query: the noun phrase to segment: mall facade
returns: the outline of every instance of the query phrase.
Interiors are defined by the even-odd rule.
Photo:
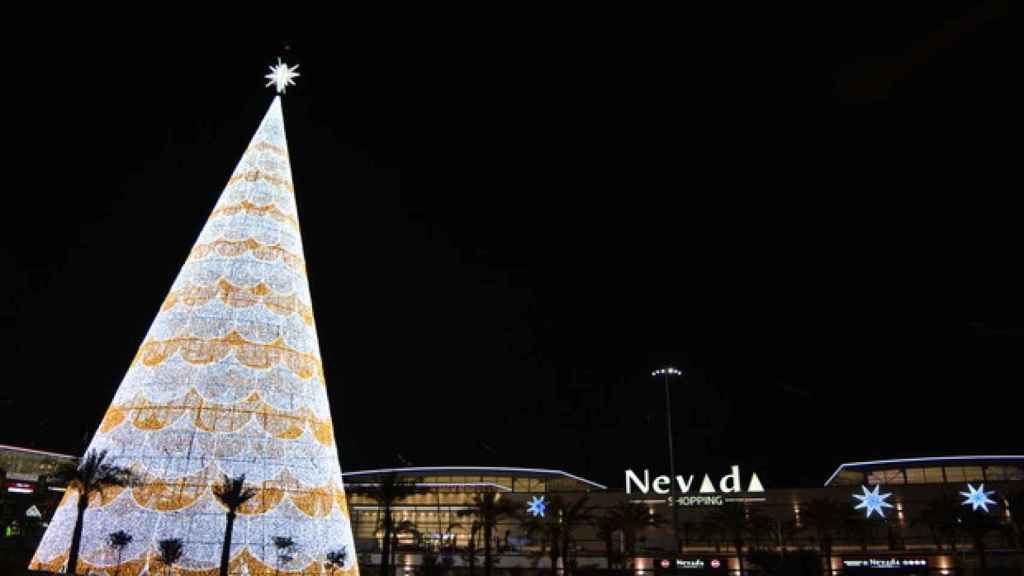
[[[992,522],[982,536],[990,574],[1019,574],[1024,567],[1019,502],[1024,486],[1024,456],[953,456],[849,463],[822,474],[822,484],[815,487],[773,486],[742,466],[682,474],[673,495],[670,481],[653,470],[623,471],[622,486],[613,488],[565,471],[538,468],[448,467],[416,467],[355,471],[343,474],[360,565],[370,569],[379,562],[383,534],[381,505],[362,493],[390,477],[417,485],[416,493],[393,504],[395,559],[402,576],[418,572],[425,556],[447,555],[456,568],[482,564],[482,530],[478,530],[474,502],[482,494],[494,491],[512,512],[499,518],[491,538],[499,572],[551,569],[542,538],[528,528],[585,499],[579,510],[585,514],[572,528],[568,560],[579,570],[613,567],[639,575],[682,574],[739,574],[735,534],[741,533],[745,572],[759,575],[758,555],[808,556],[822,565],[830,563],[834,574],[978,574],[975,543],[968,529],[957,529],[944,521],[955,511],[976,508]],[[75,456],[0,445],[2,549],[4,559],[31,553],[64,490],[47,479]],[[607,539],[595,526],[597,519],[627,511],[646,519],[633,529],[615,529]],[[823,503],[831,503],[834,518],[819,522]],[[823,552],[823,540],[831,540],[831,561]],[[739,526],[733,513],[742,510]]]
[[[65,488],[50,481],[53,475],[65,466],[77,463],[78,457],[58,453],[0,444],[0,519],[0,573],[6,574],[25,567],[58,503],[63,496]]]
[[[1023,568],[1020,511],[1012,509],[1024,490],[1024,456],[953,456],[848,463],[824,475],[818,487],[778,487],[764,484],[754,471],[738,467],[681,477],[673,495],[669,478],[658,479],[651,471],[624,471],[623,487],[614,489],[564,471],[532,468],[420,467],[345,472],[357,549],[363,563],[378,563],[382,537],[381,508],[372,498],[357,494],[359,486],[371,486],[390,475],[419,486],[419,492],[393,505],[397,544],[396,563],[407,572],[415,571],[426,550],[451,550],[455,566],[483,560],[467,558],[466,550],[481,548],[479,531],[474,531],[474,499],[484,491],[495,491],[518,511],[498,519],[491,544],[499,558],[498,568],[550,568],[543,542],[526,528],[537,519],[537,499],[548,504],[548,511],[584,499],[588,518],[572,528],[570,560],[578,569],[617,567],[640,574],[677,573],[739,574],[735,534],[741,535],[745,572],[759,573],[756,557],[802,556],[831,567],[834,574],[977,574],[974,527],[950,525],[962,510],[985,515],[986,526],[979,529],[990,574],[1020,574]],[[618,530],[609,542],[595,526],[595,519],[642,506],[655,523],[639,527],[632,535]]]

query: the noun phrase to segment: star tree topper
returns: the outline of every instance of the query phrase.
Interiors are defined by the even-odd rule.
[[[967,484],[969,492],[961,492],[959,493],[967,499],[961,504],[965,506],[970,505],[973,511],[977,511],[979,508],[983,509],[986,513],[989,512],[988,507],[989,504],[996,504],[994,500],[989,499],[989,495],[994,494],[994,491],[985,491],[983,482],[976,490],[970,483]]]
[[[869,490],[866,486],[862,486],[863,495],[854,494],[853,497],[860,500],[861,503],[854,507],[856,509],[866,508],[866,517],[870,518],[873,512],[877,512],[881,517],[885,517],[883,508],[890,508],[894,507],[885,500],[892,495],[891,493],[879,494],[880,485],[876,485],[873,491]]]
[[[265,76],[269,81],[266,86],[276,85],[276,89],[279,94],[283,94],[288,86],[296,85],[293,79],[300,75],[296,72],[298,65],[291,67],[284,63],[278,57],[278,63],[274,66],[270,66],[270,72]]]
[[[543,497],[535,496],[527,503],[527,512],[536,517],[544,517],[546,507],[546,503]]]

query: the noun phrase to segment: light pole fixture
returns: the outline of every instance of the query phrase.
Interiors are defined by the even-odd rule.
[[[670,501],[672,516],[673,534],[675,547],[674,554],[680,554],[680,545],[678,519],[677,480],[674,459],[674,452],[671,411],[670,378],[674,376],[682,377],[682,371],[672,367],[665,367],[652,371],[651,376],[656,379],[661,376],[664,380],[666,401],[667,429],[669,460],[671,478],[670,489]]]

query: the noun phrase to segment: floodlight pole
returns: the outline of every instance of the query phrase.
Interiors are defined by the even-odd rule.
[[[674,457],[674,446],[672,428],[670,384],[670,376],[682,376],[681,370],[669,367],[652,371],[652,377],[663,376],[665,387],[669,460],[671,478],[670,489],[670,503],[672,518],[674,545],[673,556],[678,555],[681,549],[679,536],[678,515],[677,480]]]

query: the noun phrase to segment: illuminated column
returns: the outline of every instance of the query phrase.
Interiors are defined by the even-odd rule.
[[[240,509],[233,530],[230,570],[232,574],[267,574],[279,566],[274,537],[290,537],[298,544],[294,559],[281,565],[282,572],[320,573],[327,553],[344,547],[349,555],[342,573],[356,576],[358,570],[315,326],[285,134],[280,96],[273,102],[222,193],[131,364],[87,450],[107,451],[110,464],[132,468],[143,480],[138,487],[109,489],[93,498],[84,518],[80,570],[113,574],[117,556],[106,542],[110,532],[123,529],[134,537],[124,551],[120,574],[159,573],[164,568],[155,562],[158,540],[180,538],[184,544],[182,575],[217,574],[226,522],[225,509],[210,491],[224,476],[242,476],[258,493]],[[76,515],[77,491],[68,489],[33,558],[31,568],[57,571],[67,560]],[[123,277],[109,279],[111,290],[132,290],[131,271],[147,262],[125,261]]]

